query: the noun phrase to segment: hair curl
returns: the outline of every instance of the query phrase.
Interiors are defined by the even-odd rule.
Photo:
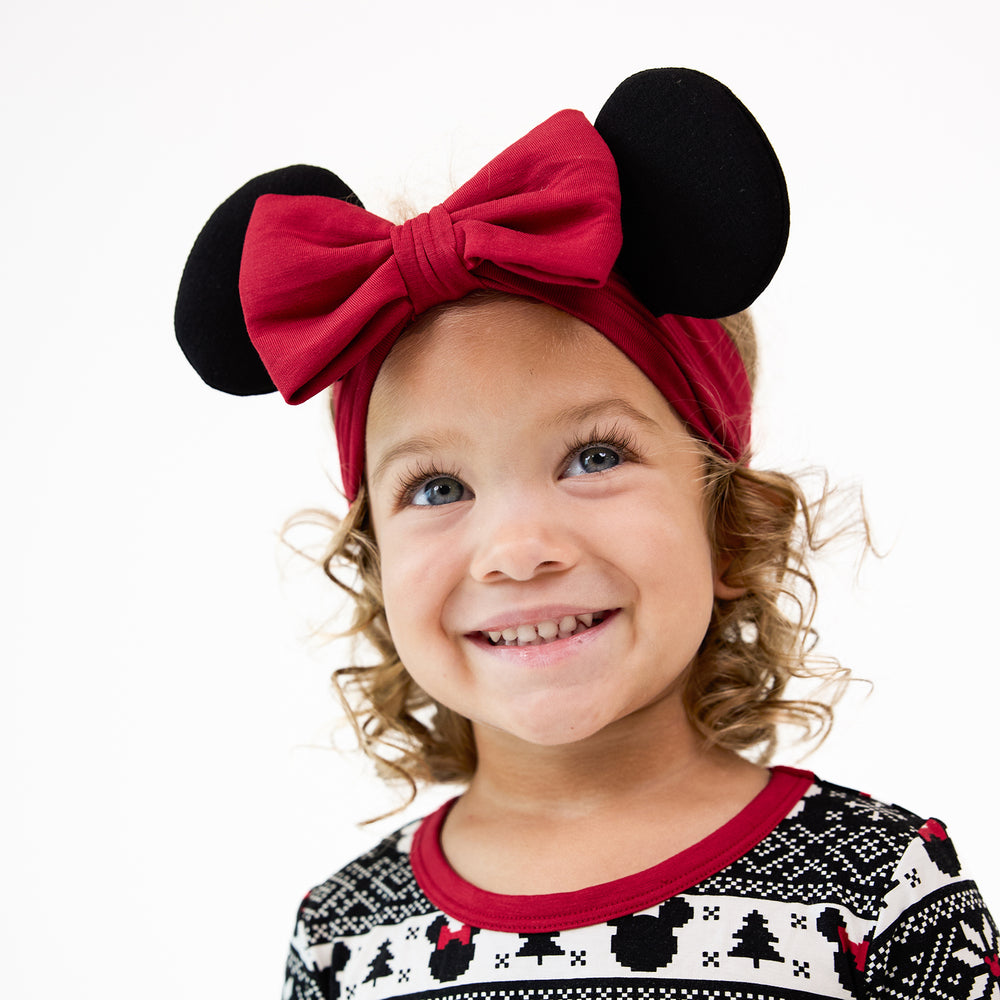
[[[803,740],[824,738],[832,722],[832,709],[850,673],[835,660],[812,655],[817,636],[812,624],[817,594],[808,559],[845,529],[823,536],[818,527],[833,491],[824,480],[819,499],[811,502],[797,479],[780,472],[758,470],[724,459],[703,444],[708,533],[725,583],[740,591],[741,597],[715,599],[710,626],[685,680],[683,702],[688,718],[708,744],[738,752],[752,751],[761,764],[772,758],[781,724],[801,728]],[[419,783],[468,781],[478,761],[470,722],[424,693],[401,662],[389,632],[381,590],[380,561],[364,484],[344,518],[309,510],[290,520],[289,526],[318,522],[331,531],[329,543],[319,562],[326,576],[355,602],[351,627],[338,635],[364,639],[375,654],[375,663],[357,663],[335,670],[333,682],[362,749],[374,761],[381,777],[405,781],[413,799]],[[748,313],[722,320],[741,354],[753,385],[756,377],[756,337]],[[787,698],[788,684],[797,677],[822,682],[826,698]],[[866,548],[871,544],[863,510],[858,518]]]

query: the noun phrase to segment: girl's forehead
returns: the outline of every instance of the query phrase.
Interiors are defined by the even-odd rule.
[[[433,366],[442,354],[449,357],[449,369],[459,366],[471,368],[489,361],[491,355],[506,356],[512,349],[529,350],[540,355],[556,354],[567,348],[580,347],[590,340],[606,344],[606,339],[586,323],[552,306],[528,299],[499,294],[478,295],[432,310],[409,328],[392,349],[380,373],[392,377],[401,369]]]
[[[474,296],[472,302],[461,301],[432,311],[412,325],[394,345],[381,368],[372,393],[371,407],[377,406],[381,397],[398,394],[404,386],[411,388],[422,382],[445,382],[452,379],[475,380],[487,378],[500,367],[527,361],[543,365],[557,364],[561,358],[590,359],[592,365],[619,359],[638,373],[631,361],[590,325],[550,305],[512,296],[498,295],[484,297]]]
[[[406,408],[430,401],[445,411],[458,395],[485,408],[533,409],[549,391],[594,396],[603,394],[643,398],[667,405],[660,393],[633,362],[597,330],[581,320],[551,306],[516,297],[490,295],[436,310],[414,324],[397,342],[381,368],[370,399],[367,430],[406,420]],[[495,391],[501,381],[511,390],[506,394]]]

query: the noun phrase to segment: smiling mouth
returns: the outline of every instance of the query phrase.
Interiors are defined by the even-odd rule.
[[[564,616],[558,619],[551,619],[532,624],[521,624],[498,631],[484,631],[479,633],[491,646],[515,646],[519,647],[544,645],[579,634],[601,623],[614,612],[608,610],[596,612]]]

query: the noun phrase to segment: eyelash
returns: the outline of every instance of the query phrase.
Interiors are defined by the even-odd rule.
[[[618,452],[623,462],[634,462],[639,460],[635,447],[634,434],[615,423],[609,428],[603,429],[595,428],[592,433],[575,437],[567,447],[562,467],[567,469],[575,457],[588,448],[608,447]],[[435,467],[428,464],[418,464],[402,474],[394,496],[394,503],[397,508],[403,508],[411,505],[418,490],[433,479],[453,479],[460,483],[462,479],[454,470],[450,471],[444,467]]]
[[[463,482],[457,473],[441,467],[436,467],[426,464],[418,464],[402,474],[395,492],[394,501],[396,508],[403,508],[411,505],[418,490],[432,480],[448,478]]]
[[[584,450],[591,448],[608,447],[618,452],[623,461],[634,462],[639,460],[634,434],[618,424],[614,424],[603,430],[596,428],[591,434],[575,438],[568,447],[563,463],[564,468],[568,466],[574,457]]]

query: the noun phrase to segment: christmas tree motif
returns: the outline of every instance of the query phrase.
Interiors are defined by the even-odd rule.
[[[366,983],[370,982],[375,984],[379,978],[387,976],[391,974],[393,970],[389,964],[389,960],[394,958],[389,948],[389,941],[387,940],[380,945],[376,955],[369,964],[369,973],[363,981]]]
[[[521,938],[525,939],[525,943],[520,950],[516,953],[516,957],[537,957],[537,964],[542,965],[545,956],[560,956],[565,955],[565,951],[552,939],[558,935],[558,931],[548,933],[520,934]]]
[[[743,957],[753,959],[754,969],[760,969],[760,961],[774,961],[783,963],[785,959],[771,946],[779,941],[777,937],[769,932],[766,918],[756,910],[744,917],[743,926],[731,936],[740,943],[735,948],[727,953],[730,957]]]

